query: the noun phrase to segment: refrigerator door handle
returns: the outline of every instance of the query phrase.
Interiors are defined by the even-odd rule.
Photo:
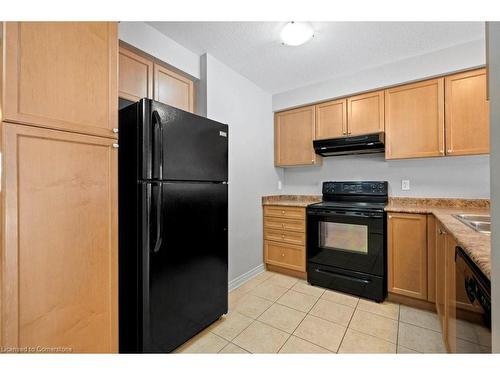
[[[153,137],[152,141],[153,145],[153,179],[162,179],[163,161],[163,149],[162,144],[163,142],[161,120],[159,113],[156,110],[152,112],[152,121]]]
[[[156,237],[152,251],[156,253],[160,250],[162,243],[162,234],[161,236],[162,228],[161,218],[162,204],[162,183],[154,184],[152,186],[158,185],[158,193],[156,196],[156,202],[154,202],[154,194],[152,194],[153,199],[152,200],[152,205],[155,204],[155,208],[156,224],[155,222],[156,230]]]

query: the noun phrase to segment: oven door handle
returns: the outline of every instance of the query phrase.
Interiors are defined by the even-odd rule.
[[[379,218],[383,217],[383,213],[368,213],[343,211],[329,211],[331,210],[325,211],[311,211],[307,211],[309,215],[320,216],[328,217],[329,216],[341,216],[360,217],[375,218]]]
[[[357,278],[333,272],[327,271],[322,270],[318,268],[315,269],[316,272],[330,275],[334,275],[339,278],[360,283],[366,284],[370,283],[370,280],[363,279],[361,278]]]

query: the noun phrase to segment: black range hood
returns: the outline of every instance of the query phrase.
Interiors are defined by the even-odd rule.
[[[360,154],[384,152],[385,151],[384,142],[384,133],[378,133],[356,136],[351,136],[313,141],[315,153],[324,156],[332,156],[354,154]]]

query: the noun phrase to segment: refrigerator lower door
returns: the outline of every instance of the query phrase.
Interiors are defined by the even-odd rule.
[[[147,184],[151,186],[148,224],[144,228],[143,238],[147,240],[143,245],[143,352],[170,352],[227,312],[228,280],[228,246],[227,227],[228,221],[227,184],[184,182],[154,182]]]

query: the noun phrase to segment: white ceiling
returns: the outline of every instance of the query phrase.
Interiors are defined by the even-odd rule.
[[[209,53],[268,92],[274,94],[369,68],[463,43],[484,38],[484,22],[312,22],[316,36],[307,43],[298,47],[282,46],[279,36],[280,31],[285,22],[147,22],[152,26],[180,44],[197,54]]]

